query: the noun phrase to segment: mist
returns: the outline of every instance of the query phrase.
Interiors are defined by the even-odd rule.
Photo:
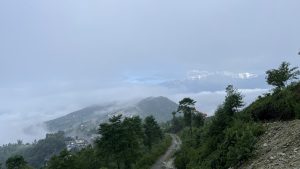
[[[59,117],[88,106],[113,102],[126,103],[133,100],[137,100],[152,96],[165,96],[178,103],[183,97],[190,97],[196,100],[197,102],[196,106],[198,110],[203,112],[211,116],[214,112],[218,105],[222,104],[226,93],[224,90],[220,91],[205,91],[197,93],[187,93],[175,91],[167,88],[154,85],[133,85],[121,87],[89,90],[80,90],[65,92],[65,93],[58,90],[57,93],[40,94],[34,93],[37,95],[25,98],[27,99],[20,99],[20,93],[17,89],[15,98],[12,97],[13,90],[10,92],[10,96],[6,97],[11,97],[13,101],[11,104],[1,105],[0,124],[0,133],[5,137],[1,137],[0,144],[5,144],[19,140],[30,143],[34,141],[45,137],[45,134],[48,132],[43,122]],[[240,89],[241,93],[245,96],[244,98],[245,102],[249,104],[259,95],[268,91],[268,89],[245,89],[247,90]],[[1,103],[9,103],[4,99]],[[25,92],[30,94],[30,91]]]
[[[0,145],[20,139],[27,143],[44,136],[46,132],[43,126],[43,122],[66,114],[93,104],[98,104],[114,101],[124,101],[152,96],[165,96],[177,102],[184,97],[190,97],[195,99],[199,110],[211,115],[224,98],[224,90],[228,84],[232,84],[241,90],[245,97],[245,102],[249,104],[260,94],[267,92],[271,88],[265,84],[264,78],[266,70],[277,67],[282,61],[288,61],[294,66],[299,65],[300,23],[299,25],[300,12],[298,8],[300,4],[299,0],[281,1],[268,0],[264,1],[257,0],[247,1],[230,0],[226,1],[208,0],[201,1],[197,0],[184,1],[174,0],[130,0],[126,1],[114,0],[107,1],[97,0],[80,1],[76,0],[61,1],[57,0],[45,1],[33,0],[21,1],[12,0],[0,2],[0,111]],[[189,78],[190,72],[198,73],[193,80]]]

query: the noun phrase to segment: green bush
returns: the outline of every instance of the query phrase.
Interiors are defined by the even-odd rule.
[[[234,118],[234,119],[224,131],[223,136],[221,141],[218,141],[216,136],[212,135],[207,131],[212,124],[208,124],[208,127],[202,129],[196,132],[203,137],[202,139],[198,140],[196,134],[193,138],[187,137],[189,134],[188,130],[183,130],[183,133],[180,135],[183,140],[183,144],[181,150],[175,154],[176,157],[174,163],[177,169],[213,169],[211,168],[220,169],[226,169],[238,165],[252,156],[253,151],[258,138],[264,131],[261,125],[257,123],[253,122],[246,122],[238,118]],[[198,142],[201,144],[194,144]]]
[[[286,120],[291,120],[300,117],[299,112],[300,108],[299,103],[300,105],[300,83],[294,83],[283,89],[274,91],[272,94],[268,94],[262,97],[260,97],[254,102],[245,109],[245,113],[251,114],[254,119],[260,121],[265,121]]]
[[[225,134],[224,142],[221,144],[220,149],[222,153],[221,160],[220,158],[221,164],[221,165],[225,167],[226,168],[232,167],[232,166],[240,163],[246,160],[253,155],[252,154],[252,153],[255,148],[255,144],[257,141],[258,136],[262,134],[263,130],[261,126],[257,124],[253,123],[245,123],[238,119],[233,122],[233,124],[230,128],[226,129]]]

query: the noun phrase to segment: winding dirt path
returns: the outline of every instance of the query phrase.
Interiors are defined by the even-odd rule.
[[[161,156],[151,168],[152,169],[175,169],[174,165],[173,164],[174,159],[172,157],[177,150],[180,149],[181,144],[181,140],[180,139],[177,135],[173,134],[170,134],[172,138],[172,143],[170,147],[168,149],[163,156]]]

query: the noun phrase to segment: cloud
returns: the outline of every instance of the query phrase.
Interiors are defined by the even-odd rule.
[[[155,85],[135,84],[137,85],[130,84],[105,88],[83,89],[76,88],[72,90],[65,90],[70,87],[65,82],[65,85],[59,85],[55,91],[53,88],[49,91],[41,91],[33,90],[30,88],[0,90],[1,94],[0,100],[1,104],[0,115],[0,133],[5,136],[0,138],[0,144],[11,142],[15,142],[17,139],[21,139],[28,143],[36,139],[43,138],[47,132],[41,122],[59,117],[79,109],[95,104],[107,103],[117,101],[122,103],[132,100],[139,99],[151,96],[166,96],[176,102],[185,97],[190,97],[197,100],[197,106],[200,110],[212,115],[217,106],[224,100],[225,92],[223,91],[204,91],[196,93],[180,93],[169,88]],[[248,102],[252,100],[260,94],[266,91],[265,89],[240,89],[245,95],[245,100]],[[6,96],[11,100],[5,100]]]
[[[212,72],[200,70],[192,70],[187,73],[187,79],[196,80],[200,80],[206,78],[208,78],[214,76],[226,76],[231,78],[240,79],[249,79],[256,78],[260,75],[254,73],[244,72],[236,73],[228,71],[218,71]]]
[[[124,86],[107,88],[85,89],[76,89],[72,91],[63,90],[68,87],[59,87],[54,92],[53,88],[49,91],[42,91],[32,90],[31,88],[19,90],[20,89],[6,89],[7,92],[2,91],[0,99],[1,105],[0,112],[2,112],[0,115],[0,145],[10,142],[15,142],[18,138],[26,142],[30,142],[36,139],[43,138],[47,132],[43,126],[43,122],[52,119],[62,116],[82,108],[95,104],[102,104],[116,101],[121,102],[126,102],[134,99],[138,99],[150,96],[168,95],[172,91],[168,91],[160,87],[152,87],[141,85],[131,85],[129,86]],[[37,93],[34,96],[31,92]],[[11,98],[8,100],[5,98]]]
[[[91,104],[113,100],[125,100],[130,98],[157,95],[164,95],[169,96],[177,100],[186,95],[195,96],[198,100],[199,109],[212,113],[216,105],[223,101],[222,89],[230,83],[237,87],[252,90],[256,88],[267,88],[263,74],[267,70],[276,66],[284,60],[293,63],[300,63],[298,57],[300,26],[298,19],[300,15],[299,7],[300,1],[263,1],[259,0],[241,1],[192,0],[188,2],[177,0],[151,0],[147,1],[135,0],[113,0],[105,1],[91,0],[87,1],[77,0],[68,1],[54,0],[48,1],[29,0],[18,3],[11,1],[0,1],[0,79],[0,105],[1,137],[0,142],[10,141],[25,132],[19,128],[25,128],[30,122],[34,123],[56,117]],[[27,129],[26,133],[32,135],[41,133]],[[261,91],[249,91],[249,95],[256,95]],[[13,132],[3,129],[8,127]]]

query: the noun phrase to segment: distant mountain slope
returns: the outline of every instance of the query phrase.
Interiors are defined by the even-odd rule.
[[[47,126],[50,131],[57,131],[59,130],[64,131],[77,125],[84,122],[93,120],[97,119],[101,119],[105,117],[107,115],[106,113],[110,110],[108,109],[114,105],[112,104],[108,104],[110,105],[99,105],[87,107],[58,118],[48,121],[46,123]]]
[[[82,136],[91,133],[95,132],[95,128],[102,122],[106,121],[110,117],[116,114],[122,114],[125,116],[129,116],[138,115],[143,118],[152,114],[159,122],[163,122],[171,119],[172,115],[171,113],[177,109],[178,105],[174,102],[165,97],[150,97],[139,101],[135,103],[125,105],[121,105],[114,103],[103,105],[99,105],[87,107],[77,111],[73,112],[62,117],[45,122],[48,129],[53,132],[56,131],[64,131],[70,136]]]
[[[161,122],[169,120],[172,118],[172,112],[177,110],[178,105],[172,101],[165,97],[150,97],[140,101],[136,106],[137,107],[141,110],[139,114],[141,117],[145,117],[149,115],[153,115],[156,119],[157,121]]]

